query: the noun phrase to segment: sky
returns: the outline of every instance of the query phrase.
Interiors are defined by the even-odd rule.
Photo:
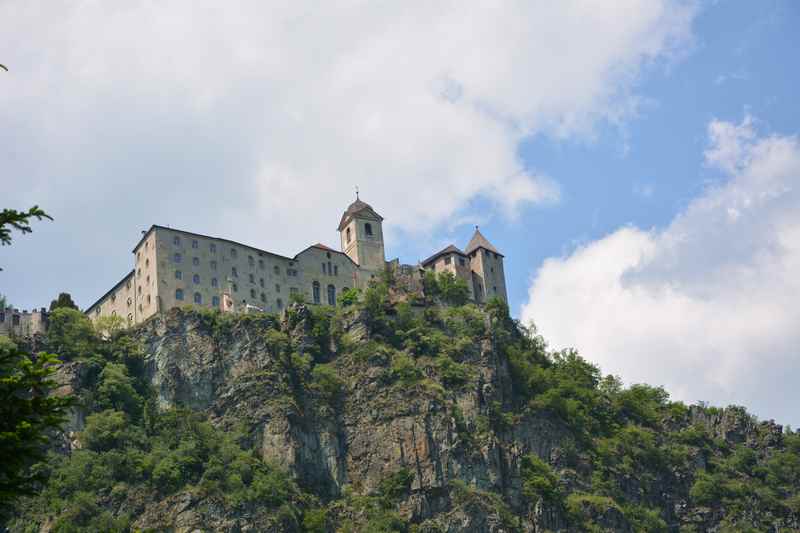
[[[143,230],[157,223],[231,239],[290,256],[316,241],[338,247],[336,224],[359,186],[361,197],[385,217],[387,256],[412,264],[448,244],[465,245],[476,225],[504,255],[511,312],[525,323],[534,323],[553,350],[571,347],[624,382],[663,385],[677,401],[744,405],[759,417],[799,427],[800,319],[800,106],[797,101],[800,6],[792,0],[734,1],[649,0],[476,3],[279,2],[49,2],[0,1],[0,62],[10,69],[0,73],[0,207],[22,209],[38,204],[54,217],[0,250],[0,293],[20,309],[44,306],[63,290],[86,308],[132,268],[131,250]]]

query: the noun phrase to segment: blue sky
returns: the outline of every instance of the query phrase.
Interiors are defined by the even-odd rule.
[[[141,230],[156,222],[225,237],[290,255],[317,241],[337,245],[336,222],[359,184],[364,198],[386,217],[387,254],[411,263],[452,242],[465,246],[476,224],[504,254],[513,314],[536,324],[555,349],[570,346],[626,381],[665,385],[678,400],[746,404],[759,415],[799,425],[793,384],[800,376],[796,306],[791,303],[800,293],[792,273],[800,246],[797,153],[800,113],[797,101],[800,6],[790,0],[740,1],[626,0],[609,4],[522,2],[497,7],[456,5],[396,7],[356,2],[343,9],[298,3],[242,2],[236,10],[179,1],[166,7],[133,2],[125,6],[3,2],[0,19],[16,22],[0,39],[8,74],[0,72],[0,154],[3,158],[3,207],[25,208],[37,202],[55,216],[55,223],[35,223],[35,232],[0,250],[0,292],[18,307],[44,306],[62,290],[86,307],[131,268],[130,251]]]

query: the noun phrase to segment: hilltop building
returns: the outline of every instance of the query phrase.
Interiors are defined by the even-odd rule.
[[[502,256],[477,229],[463,252],[452,244],[415,267],[386,261],[382,226],[383,218],[368,204],[357,198],[342,215],[337,229],[340,234],[341,252],[319,243],[309,246],[294,256],[288,257],[226,239],[155,225],[145,232],[134,248],[134,268],[85,311],[92,319],[112,315],[124,317],[129,325],[139,323],[155,314],[176,307],[190,304],[227,311],[242,311],[252,308],[274,312],[282,311],[293,294],[301,295],[309,304],[334,305],[343,291],[349,288],[366,288],[371,280],[388,268],[400,268],[405,272],[421,273],[425,268],[438,272],[449,271],[467,282],[471,300],[480,303],[494,296],[507,299]]]
[[[45,333],[47,328],[49,312],[44,308],[31,310],[22,310],[12,307],[8,307],[4,309],[0,309],[0,335],[20,337],[27,337]]]

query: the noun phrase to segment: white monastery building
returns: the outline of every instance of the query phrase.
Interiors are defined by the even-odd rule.
[[[85,312],[92,318],[113,315],[124,317],[129,325],[140,323],[153,315],[179,306],[194,305],[227,311],[242,311],[253,308],[270,312],[283,310],[293,294],[298,294],[308,303],[333,306],[343,291],[349,288],[365,289],[371,280],[389,267],[420,272],[430,270],[437,272],[449,271],[467,282],[471,300],[479,304],[495,296],[507,300],[502,254],[477,230],[463,252],[452,244],[414,267],[400,266],[398,261],[386,262],[382,226],[383,218],[368,204],[357,198],[342,215],[338,228],[341,241],[341,252],[320,244],[310,245],[293,257],[287,257],[234,241],[156,225],[147,230],[133,249],[134,268]]]

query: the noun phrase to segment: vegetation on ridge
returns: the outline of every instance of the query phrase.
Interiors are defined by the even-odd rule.
[[[271,363],[238,378],[242,388],[250,379],[271,403],[266,408],[285,406],[299,424],[338,419],[362,387],[370,387],[370,415],[387,421],[435,405],[429,416],[443,416],[452,429],[451,459],[460,463],[462,475],[450,469],[442,487],[426,487],[413,463],[400,464],[371,489],[349,484],[334,494],[259,457],[257,426],[246,415],[220,423],[219,413],[157,408],[157,395],[148,378],[141,341],[147,324],[132,330],[97,332],[82,314],[66,307],[54,311],[47,342],[64,360],[80,362],[86,373],[85,387],[76,392],[87,415],[78,448],[66,456],[54,450],[35,470],[45,480],[36,496],[21,498],[9,527],[16,532],[48,522],[54,531],[100,530],[128,531],[147,508],[189,496],[201,513],[220,509],[243,520],[255,517],[281,531],[440,531],[453,512],[494,520],[509,532],[535,517],[553,531],[703,531],[712,524],[721,531],[772,531],[798,524],[800,513],[800,435],[757,422],[741,408],[717,409],[671,402],[663,388],[640,385],[625,387],[571,350],[552,352],[535,330],[513,321],[504,302],[495,299],[482,307],[464,303],[447,277],[427,277],[425,299],[400,293],[389,275],[363,292],[352,291],[337,307],[293,306],[282,317],[266,314],[233,315],[190,308],[174,311],[172,317],[194,324],[222,350],[245,337],[249,346],[263,345]],[[492,452],[504,458],[505,480],[490,481],[469,473]],[[425,493],[451,510],[415,515],[408,503],[410,496]],[[530,426],[553,437],[553,451],[543,457],[525,444]],[[726,438],[725,421],[736,435]],[[481,405],[485,406],[465,411],[464,405]]]

